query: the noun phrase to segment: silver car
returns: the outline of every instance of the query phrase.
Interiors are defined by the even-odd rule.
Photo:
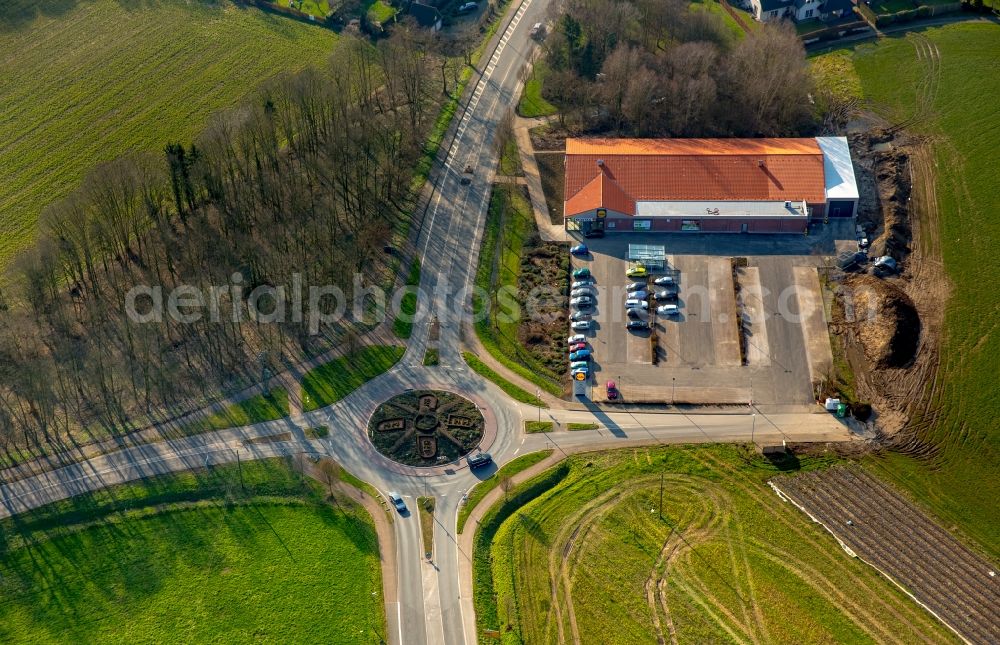
[[[625,301],[625,309],[637,309],[648,310],[648,302],[644,300],[640,300],[635,298],[630,298]]]
[[[633,282],[626,285],[626,291],[631,292],[645,290],[647,284],[644,282]]]
[[[587,296],[591,296],[591,290],[583,288],[578,288],[580,289],[575,289],[571,291],[571,297]]]
[[[571,289],[577,289],[590,287],[594,284],[592,280],[588,279],[589,280],[579,280],[571,282]]]

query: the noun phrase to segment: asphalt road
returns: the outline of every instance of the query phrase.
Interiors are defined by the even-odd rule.
[[[0,518],[48,503],[119,483],[187,469],[283,455],[330,455],[352,473],[384,492],[398,491],[413,512],[396,518],[398,603],[387,599],[388,635],[390,642],[412,644],[471,644],[476,642],[470,578],[460,580],[460,560],[472,556],[459,550],[455,527],[462,494],[495,471],[495,465],[475,474],[462,464],[431,471],[403,467],[377,454],[366,436],[367,420],[380,402],[410,388],[444,388],[465,394],[482,404],[497,433],[488,449],[501,464],[527,451],[548,448],[598,448],[655,443],[706,441],[745,441],[763,431],[777,440],[848,440],[849,432],[825,415],[789,414],[650,415],[590,410],[539,410],[515,403],[468,368],[460,356],[462,326],[471,310],[470,294],[496,160],[492,143],[497,124],[507,110],[513,110],[520,90],[520,73],[534,45],[527,34],[534,23],[542,21],[551,0],[522,0],[474,88],[469,108],[461,118],[417,245],[422,257],[422,292],[433,296],[419,300],[420,316],[403,359],[395,368],[371,381],[332,406],[303,415],[298,421],[284,420],[122,450],[16,482],[0,485]],[[563,424],[573,421],[597,421],[601,430],[525,436],[522,421],[540,414]],[[415,499],[424,494],[437,498],[432,559],[424,558]],[[422,365],[434,314],[440,322],[440,366],[432,369]],[[307,441],[300,428],[329,425],[329,438]],[[291,442],[246,444],[246,439],[291,432]],[[463,169],[468,165],[474,169],[471,184],[462,186]]]

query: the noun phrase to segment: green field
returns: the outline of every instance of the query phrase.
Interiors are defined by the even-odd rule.
[[[288,395],[287,390],[280,388],[276,388],[265,394],[256,395],[244,401],[228,405],[222,410],[183,427],[183,434],[194,434],[207,431],[224,429],[249,425],[283,418],[289,414]]]
[[[913,129],[931,136],[938,174],[936,183],[945,269],[953,285],[947,304],[942,362],[932,402],[941,409],[939,419],[921,432],[922,438],[940,449],[932,458],[916,459],[897,454],[870,460],[869,465],[906,489],[950,526],[957,526],[985,547],[994,558],[1000,557],[1000,518],[994,501],[1000,497],[997,463],[1000,459],[1000,400],[996,395],[997,372],[1000,367],[1000,292],[984,286],[983,279],[1000,273],[1000,256],[995,252],[1000,236],[1000,175],[997,171],[997,151],[1000,147],[1000,118],[996,99],[1000,93],[1000,24],[966,23],[924,30],[918,35],[893,37],[825,55],[820,58],[839,57],[851,63],[860,79],[861,92],[878,110],[893,119],[919,118]],[[924,37],[940,51],[940,68],[933,67],[925,57],[918,61],[916,45]]]
[[[473,371],[500,387],[508,396],[515,400],[532,405],[547,408],[548,406],[543,400],[521,388],[500,375],[488,365],[478,358],[476,355],[469,352],[462,352],[463,358]]]
[[[476,610],[480,629],[499,629],[504,643],[663,643],[757,642],[770,643],[956,642],[953,634],[872,568],[846,555],[831,535],[779,498],[764,482],[781,472],[743,445],[637,449],[575,456],[511,491],[509,503],[500,502],[485,515],[478,528],[474,557]],[[820,468],[830,460],[804,457],[789,468]]]
[[[302,391],[303,411],[308,412],[333,404],[349,394],[368,381],[386,372],[402,358],[405,349],[396,345],[389,346],[373,345],[363,347],[349,355],[334,360],[308,372],[302,379]]]
[[[266,79],[283,71],[325,61],[338,39],[331,31],[253,9],[240,9],[224,0],[218,4],[172,0],[145,3],[110,0],[43,2],[36,0],[5,0],[0,10],[0,159],[0,268],[8,264],[13,254],[34,239],[36,221],[45,205],[68,194],[95,164],[133,150],[160,152],[169,140],[189,141],[203,128],[210,114],[233,104]]]
[[[362,509],[343,499],[336,506],[323,502],[320,486],[302,481],[279,462],[243,463],[243,478],[249,494],[242,496],[236,466],[155,479],[76,498],[0,523],[0,641],[5,643],[274,642],[375,643],[385,630],[377,541],[373,524]]]
[[[554,114],[559,110],[542,96],[542,89],[547,68],[543,60],[538,60],[533,66],[531,75],[525,83],[522,95],[517,110],[520,115],[527,118],[546,116]]]

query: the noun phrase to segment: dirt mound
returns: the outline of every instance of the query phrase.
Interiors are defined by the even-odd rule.
[[[920,319],[914,304],[907,294],[890,282],[868,275],[855,275],[847,279],[844,284],[848,289],[853,315],[848,317],[848,321],[854,323],[858,338],[871,365],[878,369],[905,367],[912,363],[916,355],[920,337]]]

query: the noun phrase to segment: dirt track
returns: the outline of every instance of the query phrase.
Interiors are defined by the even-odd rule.
[[[827,470],[773,479],[772,484],[822,524],[857,555],[892,579],[954,630],[973,643],[1000,643],[1000,581],[989,575],[996,567],[967,548],[913,505],[873,477],[858,468],[838,467]]]

